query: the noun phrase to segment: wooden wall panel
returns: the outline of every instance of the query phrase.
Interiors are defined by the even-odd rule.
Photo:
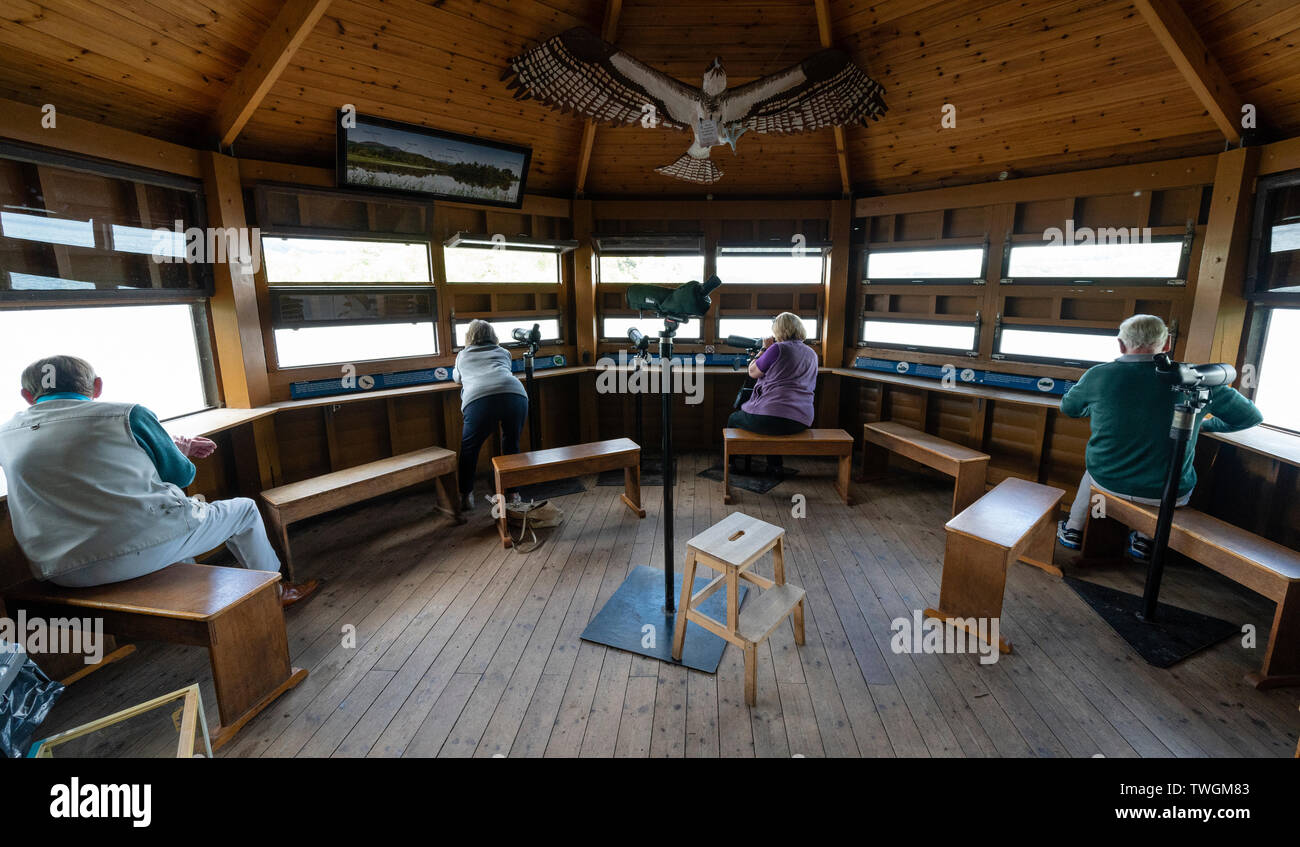
[[[279,411],[276,415],[276,430],[283,482],[287,484],[330,472],[329,449],[324,417],[319,407]]]
[[[389,438],[386,403],[377,400],[369,402],[354,402],[326,408],[327,428],[334,446],[331,451],[335,471],[352,467],[392,455]]]

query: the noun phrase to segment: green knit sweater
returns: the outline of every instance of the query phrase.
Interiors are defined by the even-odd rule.
[[[1120,494],[1156,499],[1161,497],[1174,444],[1169,435],[1178,394],[1157,378],[1151,355],[1124,355],[1111,362],[1094,366],[1062,397],[1061,409],[1068,417],[1091,417],[1091,432],[1086,451],[1086,469],[1101,487]],[[1184,462],[1179,487],[1179,497],[1191,492],[1196,482],[1194,462],[1196,438],[1200,431],[1231,432],[1248,428],[1263,421],[1255,405],[1230,386],[1213,387],[1206,410],[1213,418],[1196,420]]]

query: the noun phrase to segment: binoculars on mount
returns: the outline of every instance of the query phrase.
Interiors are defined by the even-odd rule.
[[[1154,357],[1157,374],[1174,389],[1187,391],[1210,388],[1230,384],[1236,380],[1237,372],[1231,364],[1222,363],[1194,365],[1174,361],[1167,353],[1161,353]]]
[[[749,362],[762,352],[763,346],[762,339],[730,335],[723,342],[726,346],[742,348],[745,352],[735,357],[732,363],[733,370],[739,370],[747,366]]]
[[[517,328],[512,331],[512,337],[519,342],[532,345],[536,345],[540,343],[541,338],[540,325],[536,322],[531,329]]]
[[[646,285],[631,285],[626,292],[626,300],[629,308],[645,312],[652,312],[661,317],[681,322],[693,317],[700,317],[707,313],[712,303],[708,294],[721,285],[720,279],[714,275],[702,283],[694,280],[674,288]]]

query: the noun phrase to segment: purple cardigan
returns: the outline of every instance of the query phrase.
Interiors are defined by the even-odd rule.
[[[741,406],[742,410],[751,414],[773,416],[794,420],[811,427],[814,417],[814,396],[818,371],[818,354],[803,341],[784,341],[773,344],[759,356],[755,364],[764,374],[758,379],[750,399]]]

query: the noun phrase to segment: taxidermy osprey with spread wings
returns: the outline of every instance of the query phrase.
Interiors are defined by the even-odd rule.
[[[583,27],[566,30],[513,59],[502,78],[508,79],[517,99],[534,99],[565,112],[574,112],[615,126],[640,122],[643,127],[691,128],[695,139],[685,155],[656,171],[685,181],[707,184],[716,183],[723,173],[709,158],[711,147],[728,144],[734,153],[736,142],[744,132],[792,133],[877,120],[885,110],[882,87],[852,62],[846,52],[831,48],[823,49],[790,68],[728,90],[722,61],[716,57],[704,73],[702,88],[695,89],[635,59]]]

